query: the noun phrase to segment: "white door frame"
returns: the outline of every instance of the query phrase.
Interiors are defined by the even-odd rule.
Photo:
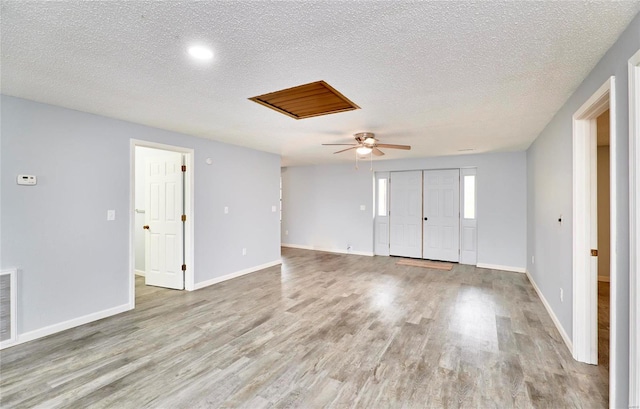
[[[187,266],[185,273],[185,289],[189,291],[194,291],[194,187],[194,150],[189,148],[182,147],[135,139],[130,139],[130,193],[129,216],[130,227],[129,240],[129,263],[130,267],[129,282],[129,305],[132,310],[135,306],[135,230],[135,147],[145,147],[177,152],[184,154],[186,167],[185,180],[185,212],[186,216],[184,244],[185,248],[185,263]]]
[[[616,172],[617,152],[615,93],[615,77],[611,77],[573,114],[573,355],[574,359],[591,364],[597,364],[598,355],[597,306],[597,258],[591,256],[591,249],[597,249],[597,189],[593,189],[597,182],[596,141],[596,118],[610,108],[610,167],[611,225],[610,244],[611,248],[610,285],[612,289],[616,289],[618,264],[616,256],[617,234],[617,223],[616,200],[618,193]],[[617,327],[616,292],[611,290],[610,307],[610,391],[615,390],[615,358],[615,351]]]
[[[638,163],[640,157],[640,49],[630,58],[628,67],[629,77],[629,188],[630,212],[629,216],[630,234],[630,270],[629,274],[630,284],[629,288],[630,293],[629,336],[630,345],[629,364],[629,407],[640,407],[640,352],[638,344],[639,336],[638,320],[640,320],[640,256],[640,212],[640,186],[640,167]]]

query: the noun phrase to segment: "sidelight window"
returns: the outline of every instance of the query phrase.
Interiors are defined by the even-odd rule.
[[[378,179],[378,193],[377,197],[378,201],[377,206],[378,211],[377,214],[379,216],[387,216],[387,178]]]
[[[464,191],[463,197],[464,202],[463,207],[463,215],[464,219],[476,219],[476,206],[475,183],[475,175],[465,175],[463,179]]]

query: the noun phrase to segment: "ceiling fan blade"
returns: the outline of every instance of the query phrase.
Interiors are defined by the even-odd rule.
[[[383,152],[376,147],[373,147],[372,150],[373,155],[378,156],[383,156],[384,154],[384,152]]]
[[[411,150],[411,146],[405,145],[386,144],[376,144],[376,147],[379,147],[396,149]]]
[[[358,146],[357,145],[346,149],[344,149],[333,153],[335,154],[343,152],[354,149],[356,149]]]
[[[359,144],[321,144],[324,146],[356,146]]]

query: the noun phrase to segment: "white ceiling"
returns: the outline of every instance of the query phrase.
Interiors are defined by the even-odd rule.
[[[387,159],[458,154],[461,149],[473,148],[475,153],[526,149],[640,9],[640,1],[550,2],[369,2],[299,1],[295,2],[195,1],[73,1],[51,2],[2,0],[1,41],[2,93],[280,154],[284,165],[353,161],[353,153],[333,155],[334,147],[322,147],[320,143],[346,143],[358,131],[374,131],[382,143],[413,144],[412,151],[385,150]],[[252,96],[323,79],[363,109],[303,120],[292,119],[248,100]],[[215,57],[209,64],[192,61],[185,50],[194,42],[212,47]]]

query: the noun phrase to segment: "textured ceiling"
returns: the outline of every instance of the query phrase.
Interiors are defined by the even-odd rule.
[[[319,144],[349,142],[356,131],[374,131],[382,143],[414,145],[411,151],[386,150],[385,159],[458,154],[461,149],[475,148],[475,152],[525,150],[640,9],[640,1],[566,2],[340,2],[104,1],[73,1],[51,2],[2,0],[1,21],[1,80],[2,93],[281,154],[285,165],[350,161],[354,154],[332,155],[333,149]],[[248,97],[323,79],[363,109],[297,121],[249,101]],[[214,60],[202,63],[191,60],[186,50],[193,43],[205,44],[214,50]]]

